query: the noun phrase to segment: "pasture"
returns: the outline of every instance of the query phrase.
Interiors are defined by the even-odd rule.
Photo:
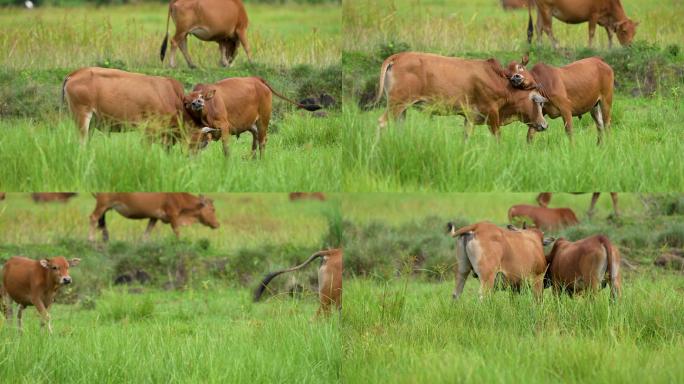
[[[276,4],[248,3],[246,7],[250,20],[249,37],[255,64],[248,65],[244,52],[240,51],[232,68],[218,68],[218,45],[188,38],[189,52],[200,68],[191,71],[182,59],[175,70],[168,68],[168,59],[163,65],[159,60],[159,50],[165,31],[168,4],[140,4],[102,7],[80,6],[63,8],[41,7],[30,11],[17,8],[3,8],[0,20],[4,26],[0,36],[0,51],[7,53],[0,60],[0,148],[1,177],[0,188],[7,190],[155,190],[252,191],[339,190],[339,168],[335,160],[339,155],[339,114],[341,87],[340,51],[341,9],[338,3],[325,2],[320,4]],[[62,79],[70,72],[83,66],[99,66],[149,74],[175,77],[188,92],[195,84],[213,82],[232,76],[260,76],[270,82],[277,91],[297,100],[327,94],[333,97],[333,104],[326,108],[324,117],[313,117],[274,97],[265,162],[246,161],[252,139],[233,141],[231,158],[224,160],[217,143],[195,157],[180,143],[167,154],[156,142],[142,137],[144,127],[125,133],[103,134],[96,118],[91,125],[91,143],[86,147],[77,146],[77,129],[66,106],[60,99]]]
[[[286,194],[212,194],[221,228],[214,230],[197,225],[181,228],[181,240],[176,240],[167,224],[158,226],[148,241],[141,241],[146,221],[125,219],[111,211],[107,217],[111,238],[109,244],[87,242],[88,215],[94,206],[94,199],[87,194],[80,195],[65,204],[34,204],[27,194],[10,193],[0,204],[0,260],[20,254],[35,258],[58,254],[82,259],[82,264],[70,270],[75,283],[61,291],[51,311],[54,333],[50,338],[40,329],[38,316],[34,308],[27,309],[24,318],[24,334],[20,336],[14,325],[0,319],[0,374],[4,382],[72,381],[79,382],[161,381],[170,382],[332,382],[339,381],[341,366],[339,316],[312,320],[318,297],[309,289],[311,277],[315,286],[316,267],[310,267],[297,274],[306,290],[295,298],[283,293],[253,304],[251,294],[257,282],[267,271],[288,266],[309,256],[313,251],[334,243],[328,235],[328,217],[334,217],[338,203],[333,195],[328,202],[307,201],[289,202]],[[140,268],[150,275],[150,281],[121,287],[112,283],[117,275]],[[274,280],[273,288],[281,291],[288,278]]]
[[[341,327],[343,343],[343,382],[451,383],[456,382],[543,382],[557,381],[571,383],[597,382],[656,383],[677,382],[684,379],[684,370],[678,362],[684,339],[681,314],[684,309],[682,272],[655,269],[653,259],[667,250],[684,246],[682,195],[659,195],[619,194],[621,218],[613,217],[609,196],[601,195],[593,219],[585,217],[591,195],[554,194],[550,207],[572,207],[582,224],[555,234],[575,239],[598,233],[608,235],[633,268],[623,265],[623,296],[619,304],[609,305],[608,288],[593,296],[557,297],[546,289],[542,303],[536,303],[530,291],[518,295],[507,292],[497,292],[481,301],[478,297],[479,282],[469,277],[459,302],[453,302],[455,255],[455,241],[444,233],[444,224],[449,220],[464,224],[488,219],[498,224],[506,224],[506,209],[514,203],[533,203],[535,194],[476,193],[456,194],[359,194],[343,194],[342,207],[346,221],[345,231],[346,273],[356,277],[345,282],[345,302]]]
[[[617,46],[608,51],[605,31],[599,27],[594,49],[586,48],[587,24],[567,25],[557,21],[552,25],[562,48],[554,52],[546,38],[538,45],[533,41],[530,56],[531,65],[540,61],[559,66],[590,56],[601,56],[615,70],[615,92],[611,130],[603,146],[596,146],[596,127],[589,115],[574,119],[574,143],[570,144],[564,132],[562,119],[548,119],[549,129],[536,135],[532,146],[525,143],[527,127],[517,122],[502,127],[502,140],[498,145],[485,126],[475,126],[474,133],[466,144],[463,139],[463,118],[459,116],[436,116],[439,112],[429,107],[409,109],[406,120],[378,132],[377,120],[385,110],[385,97],[375,106],[372,101],[377,91],[380,68],[385,57],[404,51],[420,51],[474,59],[495,58],[504,64],[519,59],[528,49],[526,39],[527,11],[504,12],[497,1],[480,2],[454,1],[397,1],[374,2],[357,0],[345,2],[343,7],[344,33],[351,37],[343,48],[344,100],[342,144],[344,163],[343,189],[351,191],[458,191],[615,190],[635,192],[678,191],[683,181],[684,169],[678,155],[682,150],[683,136],[681,91],[682,87],[681,23],[674,22],[684,16],[677,2],[656,3],[636,0],[623,3],[628,16],[640,21],[634,44],[627,48]]]

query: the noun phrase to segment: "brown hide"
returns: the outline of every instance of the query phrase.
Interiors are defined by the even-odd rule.
[[[541,207],[530,205],[514,205],[509,209],[508,214],[509,222],[512,222],[515,217],[528,217],[533,221],[535,226],[544,230],[557,230],[569,226],[575,225],[579,223],[578,219],[572,210],[568,208],[553,208]]]

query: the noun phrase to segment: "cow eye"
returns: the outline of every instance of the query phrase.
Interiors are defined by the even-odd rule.
[[[57,266],[53,266],[51,267],[53,270],[57,270],[59,268]]]

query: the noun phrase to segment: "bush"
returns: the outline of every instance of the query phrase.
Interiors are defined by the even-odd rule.
[[[659,234],[657,238],[658,244],[667,246],[675,248],[680,248],[684,247],[684,224],[680,223],[677,223],[670,226]]]

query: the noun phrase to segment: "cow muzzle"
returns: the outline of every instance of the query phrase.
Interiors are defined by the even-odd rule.
[[[204,104],[204,100],[200,99],[196,99],[192,101],[190,105],[192,110],[196,112],[200,112],[203,110]]]
[[[510,81],[513,86],[518,87],[522,86],[524,81],[524,77],[521,75],[517,73],[510,77]]]
[[[548,123],[545,121],[544,121],[543,122],[535,124],[534,128],[539,132],[542,132],[548,129]]]
[[[66,285],[71,284],[72,280],[71,277],[67,276],[61,278],[61,284]]]

